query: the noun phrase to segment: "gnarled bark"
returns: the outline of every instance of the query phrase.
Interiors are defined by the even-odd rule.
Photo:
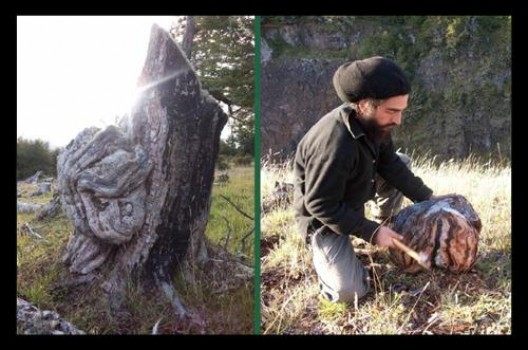
[[[421,202],[405,208],[398,213],[394,219],[393,229],[403,235],[403,243],[415,250],[423,262],[428,268],[435,267],[440,267],[456,273],[469,271],[476,261],[477,257],[479,237],[482,226],[479,216],[468,200],[459,194],[440,196],[427,201]],[[404,271],[412,273],[420,271],[422,267],[412,258],[401,250],[391,249],[391,258]]]
[[[129,117],[122,119],[119,126],[111,126],[103,130],[92,128],[83,130],[58,157],[58,186],[64,210],[74,223],[75,231],[68,245],[64,259],[72,273],[87,274],[95,270],[105,276],[103,287],[109,294],[113,305],[118,305],[128,278],[133,278],[146,286],[157,286],[168,296],[173,295],[171,276],[180,263],[198,255],[208,218],[215,163],[218,153],[220,133],[228,118],[218,105],[201,87],[196,75],[185,56],[166,31],[153,25],[147,57],[139,82],[142,92]]]

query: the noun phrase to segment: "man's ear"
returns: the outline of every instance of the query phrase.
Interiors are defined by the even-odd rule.
[[[365,114],[365,113],[368,109],[369,100],[367,99],[362,99],[357,102],[358,110],[358,112],[363,115]]]

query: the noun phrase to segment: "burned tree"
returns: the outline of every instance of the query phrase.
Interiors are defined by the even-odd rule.
[[[74,224],[75,230],[68,244],[64,258],[71,272],[77,274],[89,274],[96,271],[104,277],[103,289],[108,293],[113,306],[119,305],[127,279],[132,279],[144,286],[155,286],[164,292],[182,312],[173,293],[171,278],[175,269],[184,262],[193,263],[201,248],[209,212],[215,162],[218,154],[220,133],[227,120],[227,116],[213,99],[203,90],[185,55],[165,30],[153,25],[147,57],[139,82],[142,93],[128,118],[122,120],[119,126],[111,126],[103,130],[92,128],[84,130],[68,145],[58,158],[58,186],[64,208]]]

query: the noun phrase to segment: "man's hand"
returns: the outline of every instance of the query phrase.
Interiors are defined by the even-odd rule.
[[[379,230],[375,236],[375,244],[381,247],[383,247],[396,248],[396,247],[393,242],[393,238],[401,241],[403,238],[402,236],[388,227],[386,226],[380,226]]]

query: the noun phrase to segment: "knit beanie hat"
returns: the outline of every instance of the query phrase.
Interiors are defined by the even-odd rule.
[[[356,102],[364,98],[384,99],[395,96],[408,94],[411,90],[409,82],[403,70],[393,61],[383,57],[377,56],[345,63],[338,68],[333,77],[333,85],[340,99],[344,102]]]

